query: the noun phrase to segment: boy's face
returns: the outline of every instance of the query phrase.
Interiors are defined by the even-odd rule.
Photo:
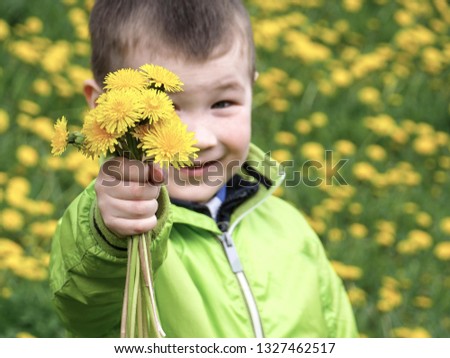
[[[212,198],[220,188],[224,184],[232,177],[245,160],[248,153],[251,134],[252,79],[249,74],[247,57],[241,50],[241,46],[235,46],[204,62],[184,61],[176,57],[162,56],[155,57],[154,53],[141,52],[134,56],[131,66],[136,68],[146,63],[151,63],[163,66],[178,75],[184,84],[184,91],[171,96],[178,114],[190,131],[194,132],[197,140],[196,147],[200,149],[194,166],[180,169],[169,168],[167,174],[167,186],[170,196],[175,199],[198,202],[205,202]]]

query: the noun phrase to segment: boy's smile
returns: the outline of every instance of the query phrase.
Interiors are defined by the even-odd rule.
[[[177,170],[169,168],[167,175],[167,187],[169,191],[170,197],[181,200],[199,202],[205,202],[212,198],[224,183],[228,181],[243,163],[248,153],[251,133],[251,120],[252,80],[249,74],[247,56],[243,53],[241,44],[237,43],[227,51],[222,51],[208,60],[200,62],[183,60],[176,56],[156,56],[148,51],[138,52],[131,61],[130,67],[136,68],[145,63],[152,63],[163,66],[178,75],[184,84],[184,91],[171,95],[176,111],[184,123],[188,126],[188,130],[194,132],[197,140],[196,146],[199,150],[194,166]]]

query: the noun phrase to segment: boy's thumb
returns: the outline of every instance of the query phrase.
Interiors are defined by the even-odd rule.
[[[164,174],[161,168],[160,168],[153,163],[150,163],[149,166],[149,181],[155,184],[163,184],[165,180]]]

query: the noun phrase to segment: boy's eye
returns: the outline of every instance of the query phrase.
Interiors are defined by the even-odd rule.
[[[213,109],[219,109],[226,108],[230,106],[231,106],[231,102],[229,101],[221,101],[214,103],[212,106]]]

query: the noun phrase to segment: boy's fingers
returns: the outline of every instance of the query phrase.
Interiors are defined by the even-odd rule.
[[[102,165],[102,170],[105,175],[113,177],[119,181],[134,182],[144,183],[148,182],[149,174],[149,169],[147,165],[141,161],[137,160],[133,160],[121,157],[117,157],[119,158],[114,158],[107,161]]]
[[[161,168],[160,168],[156,165],[153,163],[149,163],[148,166],[149,172],[148,179],[151,183],[158,184],[163,184],[165,180],[164,174]]]

